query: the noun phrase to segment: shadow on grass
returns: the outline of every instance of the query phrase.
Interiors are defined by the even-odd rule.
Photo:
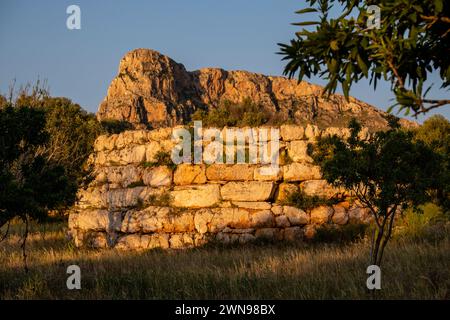
[[[158,250],[127,252],[112,250],[76,250],[66,239],[47,240],[37,241],[30,247],[29,273],[25,274],[20,264],[20,256],[16,251],[7,256],[1,251],[2,259],[10,259],[0,269],[0,298],[45,299],[369,299],[365,286],[368,251],[368,247],[361,242],[347,245],[331,244],[279,244],[267,243],[225,246],[211,244],[201,248],[178,250]],[[382,289],[378,297],[401,299],[446,299],[449,295],[449,260],[449,242],[447,240],[434,244],[394,243],[387,250],[385,264],[383,268]],[[72,264],[80,265],[82,276],[82,290],[68,290],[66,286],[66,267]]]

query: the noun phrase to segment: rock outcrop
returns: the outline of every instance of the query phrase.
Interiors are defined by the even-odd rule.
[[[372,131],[386,127],[385,113],[368,104],[351,97],[348,102],[343,96],[336,94],[325,97],[321,95],[323,88],[303,81],[290,80],[283,77],[274,77],[243,71],[227,71],[216,68],[206,68],[190,72],[182,65],[156,51],[147,49],[136,49],[126,54],[120,62],[118,75],[112,80],[105,98],[99,107],[97,115],[100,120],[112,119],[129,121],[136,128],[151,128],[166,127],[187,123],[195,110],[216,108],[224,101],[238,103],[248,98],[279,119],[302,125],[315,124],[322,128],[331,126],[344,127],[352,117],[356,117],[361,123]]]

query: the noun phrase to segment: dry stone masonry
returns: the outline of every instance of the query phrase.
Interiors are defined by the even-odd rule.
[[[89,160],[94,166],[95,178],[87,188],[79,191],[79,201],[69,214],[69,230],[77,247],[82,247],[130,249],[173,248],[183,248],[203,245],[211,241],[225,243],[245,243],[261,239],[277,241],[298,241],[314,237],[315,231],[320,225],[329,224],[340,226],[349,223],[366,222],[369,216],[367,211],[354,202],[346,201],[330,206],[321,206],[307,210],[283,204],[289,194],[302,190],[305,194],[329,197],[342,192],[329,185],[322,179],[320,170],[306,152],[308,143],[314,143],[317,137],[330,134],[349,135],[348,129],[330,127],[322,131],[316,126],[282,125],[280,129],[280,153],[287,153],[288,157],[282,159],[279,172],[272,175],[261,174],[264,165],[258,164],[201,164],[157,165],[157,154],[163,152],[170,153],[175,144],[172,138],[172,128],[163,128],[152,130],[133,130],[117,134],[100,136],[95,142],[95,151]],[[366,129],[361,133],[367,136],[370,132]]]

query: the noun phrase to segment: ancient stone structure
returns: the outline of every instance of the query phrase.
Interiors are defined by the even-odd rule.
[[[300,125],[315,124],[322,128],[333,126],[338,127],[345,127],[353,116],[372,131],[386,127],[387,122],[384,118],[385,112],[352,97],[347,101],[342,95],[334,94],[327,97],[322,95],[323,87],[302,81],[290,80],[283,77],[269,76],[243,71],[228,71],[216,68],[206,68],[190,72],[182,65],[156,51],[148,49],[136,49],[126,54],[120,62],[118,75],[112,80],[106,96],[100,105],[97,115],[100,120],[112,119],[129,121],[136,128],[155,128],[186,124],[193,112],[199,109],[207,110],[217,108],[223,100],[238,103],[247,98],[278,118]],[[404,125],[412,125],[409,121],[402,120]]]
[[[176,142],[172,138],[172,128],[163,128],[152,130],[134,130],[108,136],[100,136],[95,143],[95,151],[89,160],[94,166],[95,178],[86,189],[79,190],[79,203],[70,211],[69,230],[77,246],[110,247],[126,249],[181,248],[202,245],[211,241],[227,243],[235,242],[244,243],[258,239],[297,241],[313,237],[317,227],[326,224],[339,226],[351,223],[368,221],[368,211],[358,206],[356,202],[345,201],[329,206],[320,206],[306,211],[284,203],[290,193],[300,190],[309,195],[316,195],[329,198],[343,190],[337,190],[322,180],[320,168],[314,165],[306,150],[308,143],[314,143],[317,137],[331,134],[348,135],[348,130],[332,127],[322,130],[313,125],[301,126],[283,124],[280,128],[280,153],[288,155],[280,158],[280,171],[272,175],[263,174],[264,165],[259,164],[193,164],[185,163],[174,166],[157,162],[158,155],[171,152]],[[360,134],[369,135],[367,128]]]

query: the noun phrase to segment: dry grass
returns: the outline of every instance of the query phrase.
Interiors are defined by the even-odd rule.
[[[265,245],[221,248],[215,247],[176,251],[121,252],[113,250],[77,250],[65,237],[64,223],[46,225],[45,234],[42,226],[31,235],[28,248],[30,272],[26,274],[23,270],[17,225],[9,239],[0,244],[0,299],[367,299],[371,297],[365,289],[366,269],[368,262],[368,245],[363,242],[346,245]],[[448,299],[450,295],[450,237],[433,243],[423,242],[394,241],[388,245],[382,277],[382,288],[377,297],[391,299]],[[79,264],[82,274],[82,290],[66,290],[66,267],[71,264]]]

